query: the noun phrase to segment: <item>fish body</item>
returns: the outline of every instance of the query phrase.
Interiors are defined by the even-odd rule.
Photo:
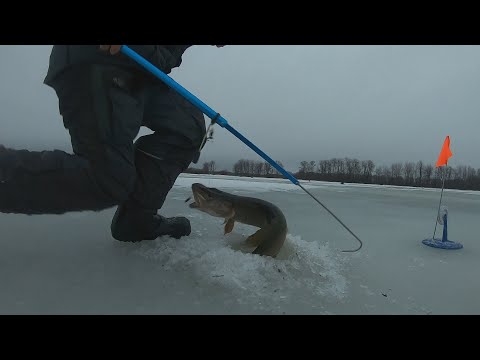
[[[254,254],[273,257],[277,256],[285,241],[288,229],[286,220],[282,211],[275,205],[267,201],[258,198],[235,195],[214,188],[210,188],[196,182],[192,186],[192,192],[195,200],[189,207],[200,210],[213,216],[225,219],[225,225],[224,234],[230,233],[233,229],[235,222],[238,222],[260,228],[258,231],[251,235],[246,240],[247,245],[255,246]]]

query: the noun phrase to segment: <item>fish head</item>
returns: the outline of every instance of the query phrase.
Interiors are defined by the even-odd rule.
[[[228,218],[232,217],[234,213],[233,203],[228,198],[229,195],[215,188],[210,188],[198,183],[194,183],[192,186],[192,191],[194,199],[194,202],[189,205],[189,207],[205,212],[215,217]]]

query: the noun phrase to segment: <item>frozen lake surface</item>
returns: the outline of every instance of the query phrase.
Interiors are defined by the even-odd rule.
[[[429,189],[303,181],[304,186],[316,196],[364,241],[364,247],[357,253],[344,253],[340,251],[357,248],[358,243],[336,220],[299,188],[284,179],[263,179],[181,174],[167,199],[161,214],[166,216],[185,215],[191,220],[192,236],[177,240],[165,238],[134,244],[117,242],[111,237],[109,228],[114,209],[98,212],[73,213],[60,216],[32,216],[0,214],[0,225],[2,229],[0,259],[0,314],[480,314],[480,230],[480,192],[445,190],[442,203],[448,207],[448,239],[464,244],[462,250],[443,250],[427,247],[420,241],[433,235],[440,193],[440,189]],[[235,194],[258,197],[274,203],[284,211],[289,228],[286,244],[277,259],[257,256],[236,249],[256,228],[237,223],[231,235],[223,236],[223,220],[189,208],[185,201],[191,194],[190,185],[196,181]],[[437,224],[436,237],[441,239],[443,227]]]

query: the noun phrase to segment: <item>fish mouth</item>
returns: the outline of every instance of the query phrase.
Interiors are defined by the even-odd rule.
[[[198,205],[195,201],[189,204],[190,209],[191,208],[197,208],[198,206]],[[185,201],[185,203],[189,202],[192,198],[192,196],[188,197]]]
[[[190,209],[191,208],[195,208],[193,209],[198,208],[200,207],[195,201],[189,204]]]
[[[189,206],[191,208],[201,208],[203,203],[205,203],[206,197],[207,195],[203,185],[198,183],[194,183],[193,185],[192,183],[192,192],[194,200],[194,202],[190,203]],[[188,202],[191,198],[190,196],[185,202]]]
[[[202,184],[198,183],[194,183],[192,186],[192,190],[194,201],[193,203],[189,204],[189,208],[197,209],[205,212],[213,216],[218,217],[229,217],[233,212],[232,204],[224,200],[220,191],[216,189],[207,187]]]

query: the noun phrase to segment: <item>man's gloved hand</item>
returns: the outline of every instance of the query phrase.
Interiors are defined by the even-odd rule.
[[[100,49],[103,51],[109,51],[111,55],[114,55],[118,53],[119,52],[122,45],[100,45]]]

